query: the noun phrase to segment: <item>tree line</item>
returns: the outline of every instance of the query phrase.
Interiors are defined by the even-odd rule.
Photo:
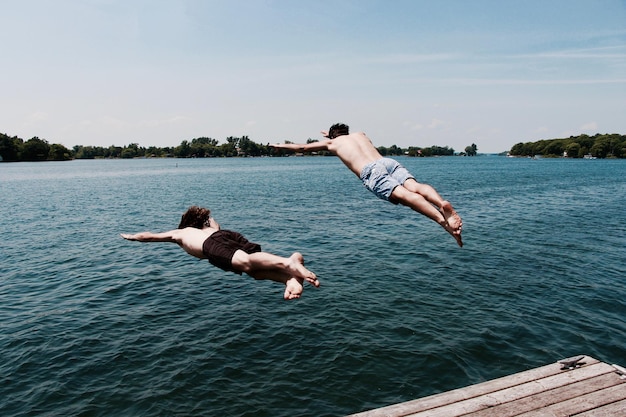
[[[0,134],[0,161],[8,162],[19,161],[35,161],[58,160],[69,160],[73,158],[72,152],[62,145],[56,144],[49,144],[46,140],[35,137],[25,141],[15,136],[11,137],[5,134]]]
[[[533,142],[519,143],[515,144],[508,153],[512,156],[532,156],[556,157],[583,158],[588,155],[598,158],[626,158],[626,135],[612,134],[597,134],[590,136],[584,134],[567,138],[541,140]]]
[[[268,144],[258,144],[247,136],[237,137],[229,137],[222,143],[210,137],[201,137],[183,141],[176,147],[143,147],[136,143],[131,143],[125,146],[112,145],[107,147],[75,145],[71,150],[60,144],[51,144],[46,140],[36,136],[26,141],[18,137],[0,133],[0,161],[5,162],[28,161],[59,161],[77,159],[169,157],[183,158],[284,156],[292,154],[284,150],[274,149]],[[532,156],[582,158],[589,155],[598,158],[626,158],[626,135],[597,133],[593,136],[586,135],[572,136],[568,138],[550,139],[515,144],[507,154],[513,156]],[[403,155],[415,157],[446,156],[460,155],[465,156],[476,156],[478,147],[473,143],[458,154],[448,146],[415,147],[402,148],[395,145],[389,147],[381,146],[377,148],[383,156],[398,156]],[[329,155],[329,152],[318,152],[317,155]],[[317,141],[308,138],[308,143]]]
[[[6,162],[29,161],[60,161],[76,159],[168,157],[182,158],[284,156],[291,155],[286,150],[270,148],[269,143],[264,145],[255,142],[247,136],[226,138],[225,142],[221,143],[216,139],[208,137],[201,137],[183,141],[176,147],[143,147],[136,143],[131,143],[125,146],[118,146],[112,145],[107,147],[75,145],[71,150],[60,144],[50,144],[47,140],[35,137],[25,141],[17,136],[10,137],[6,134],[0,134],[0,161]],[[393,145],[389,147],[378,147],[379,152],[384,156],[394,156],[405,155],[417,157],[440,156],[450,156],[455,155],[454,148],[434,146],[424,148],[418,147],[403,148]],[[473,144],[465,150],[472,150],[476,154],[477,145]],[[331,155],[327,152],[318,152],[317,155]],[[317,141],[313,139],[308,139],[307,143]]]

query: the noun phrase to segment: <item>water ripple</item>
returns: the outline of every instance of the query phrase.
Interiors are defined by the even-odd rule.
[[[277,158],[225,160],[74,161],[70,163],[0,165],[4,239],[0,244],[0,352],[0,415],[70,415],[337,416],[440,392],[517,372],[580,353],[611,362],[626,361],[624,313],[626,309],[624,246],[626,190],[624,161],[530,161],[495,158],[406,158],[402,161],[421,179],[432,184],[452,200],[464,219],[464,248],[460,250],[439,226],[405,209],[376,199],[334,158]],[[203,261],[193,260],[174,245],[129,243],[118,237],[120,232],[174,228],[182,211],[191,204],[208,205],[222,226],[241,231],[265,249],[285,256],[298,249],[323,282],[319,290],[306,286],[302,300],[282,302],[280,285],[225,273]]]

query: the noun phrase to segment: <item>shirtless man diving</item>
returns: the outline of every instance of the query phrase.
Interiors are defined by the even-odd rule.
[[[237,232],[220,229],[220,225],[210,216],[210,210],[192,205],[183,215],[177,229],[160,233],[144,232],[133,234],[120,234],[126,240],[145,242],[171,242],[177,244],[190,255],[200,259],[207,259],[212,264],[226,271],[231,271],[241,275],[243,272],[257,280],[271,280],[285,284],[284,299],[288,300],[300,298],[303,291],[303,284],[305,280],[315,287],[319,287],[320,283],[315,274],[304,267],[304,261],[302,255],[297,252],[286,258],[261,251],[260,245],[249,241]]]
[[[417,212],[426,216],[439,224],[450,234],[454,237],[459,246],[463,246],[461,235],[462,229],[462,220],[448,201],[443,199],[432,186],[420,183],[400,164],[394,159],[382,157],[369,138],[362,132],[349,134],[349,126],[343,124],[335,124],[327,131],[321,132],[327,140],[302,144],[281,144],[269,145],[276,148],[299,152],[308,152],[325,150],[334,154],[355,174],[362,180],[365,187],[381,199],[406,206]]]

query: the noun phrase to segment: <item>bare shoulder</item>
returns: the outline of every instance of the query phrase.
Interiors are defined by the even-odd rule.
[[[165,232],[154,235],[154,238],[163,241],[168,241],[177,243],[181,244],[180,243],[193,237],[194,233],[191,228],[187,228],[183,229],[175,229]]]
[[[362,139],[364,138],[369,140],[365,132],[355,132],[349,135],[350,136],[357,138]]]
[[[188,237],[197,237],[206,236],[207,234],[204,230],[192,227],[185,227],[187,228],[180,229],[176,229],[170,232],[172,233],[173,237],[181,237],[179,238]]]
[[[361,146],[360,143],[367,142],[371,143],[371,140],[362,132],[355,132],[347,135],[343,135],[336,138],[331,141],[336,145],[334,146]]]

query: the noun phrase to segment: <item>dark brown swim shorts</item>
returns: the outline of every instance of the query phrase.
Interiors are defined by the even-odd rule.
[[[206,239],[203,244],[203,252],[211,264],[223,270],[237,273],[241,275],[242,271],[237,271],[233,269],[232,260],[234,253],[238,250],[242,250],[248,254],[261,252],[261,245],[248,241],[244,236],[237,232],[228,230],[218,230]]]

